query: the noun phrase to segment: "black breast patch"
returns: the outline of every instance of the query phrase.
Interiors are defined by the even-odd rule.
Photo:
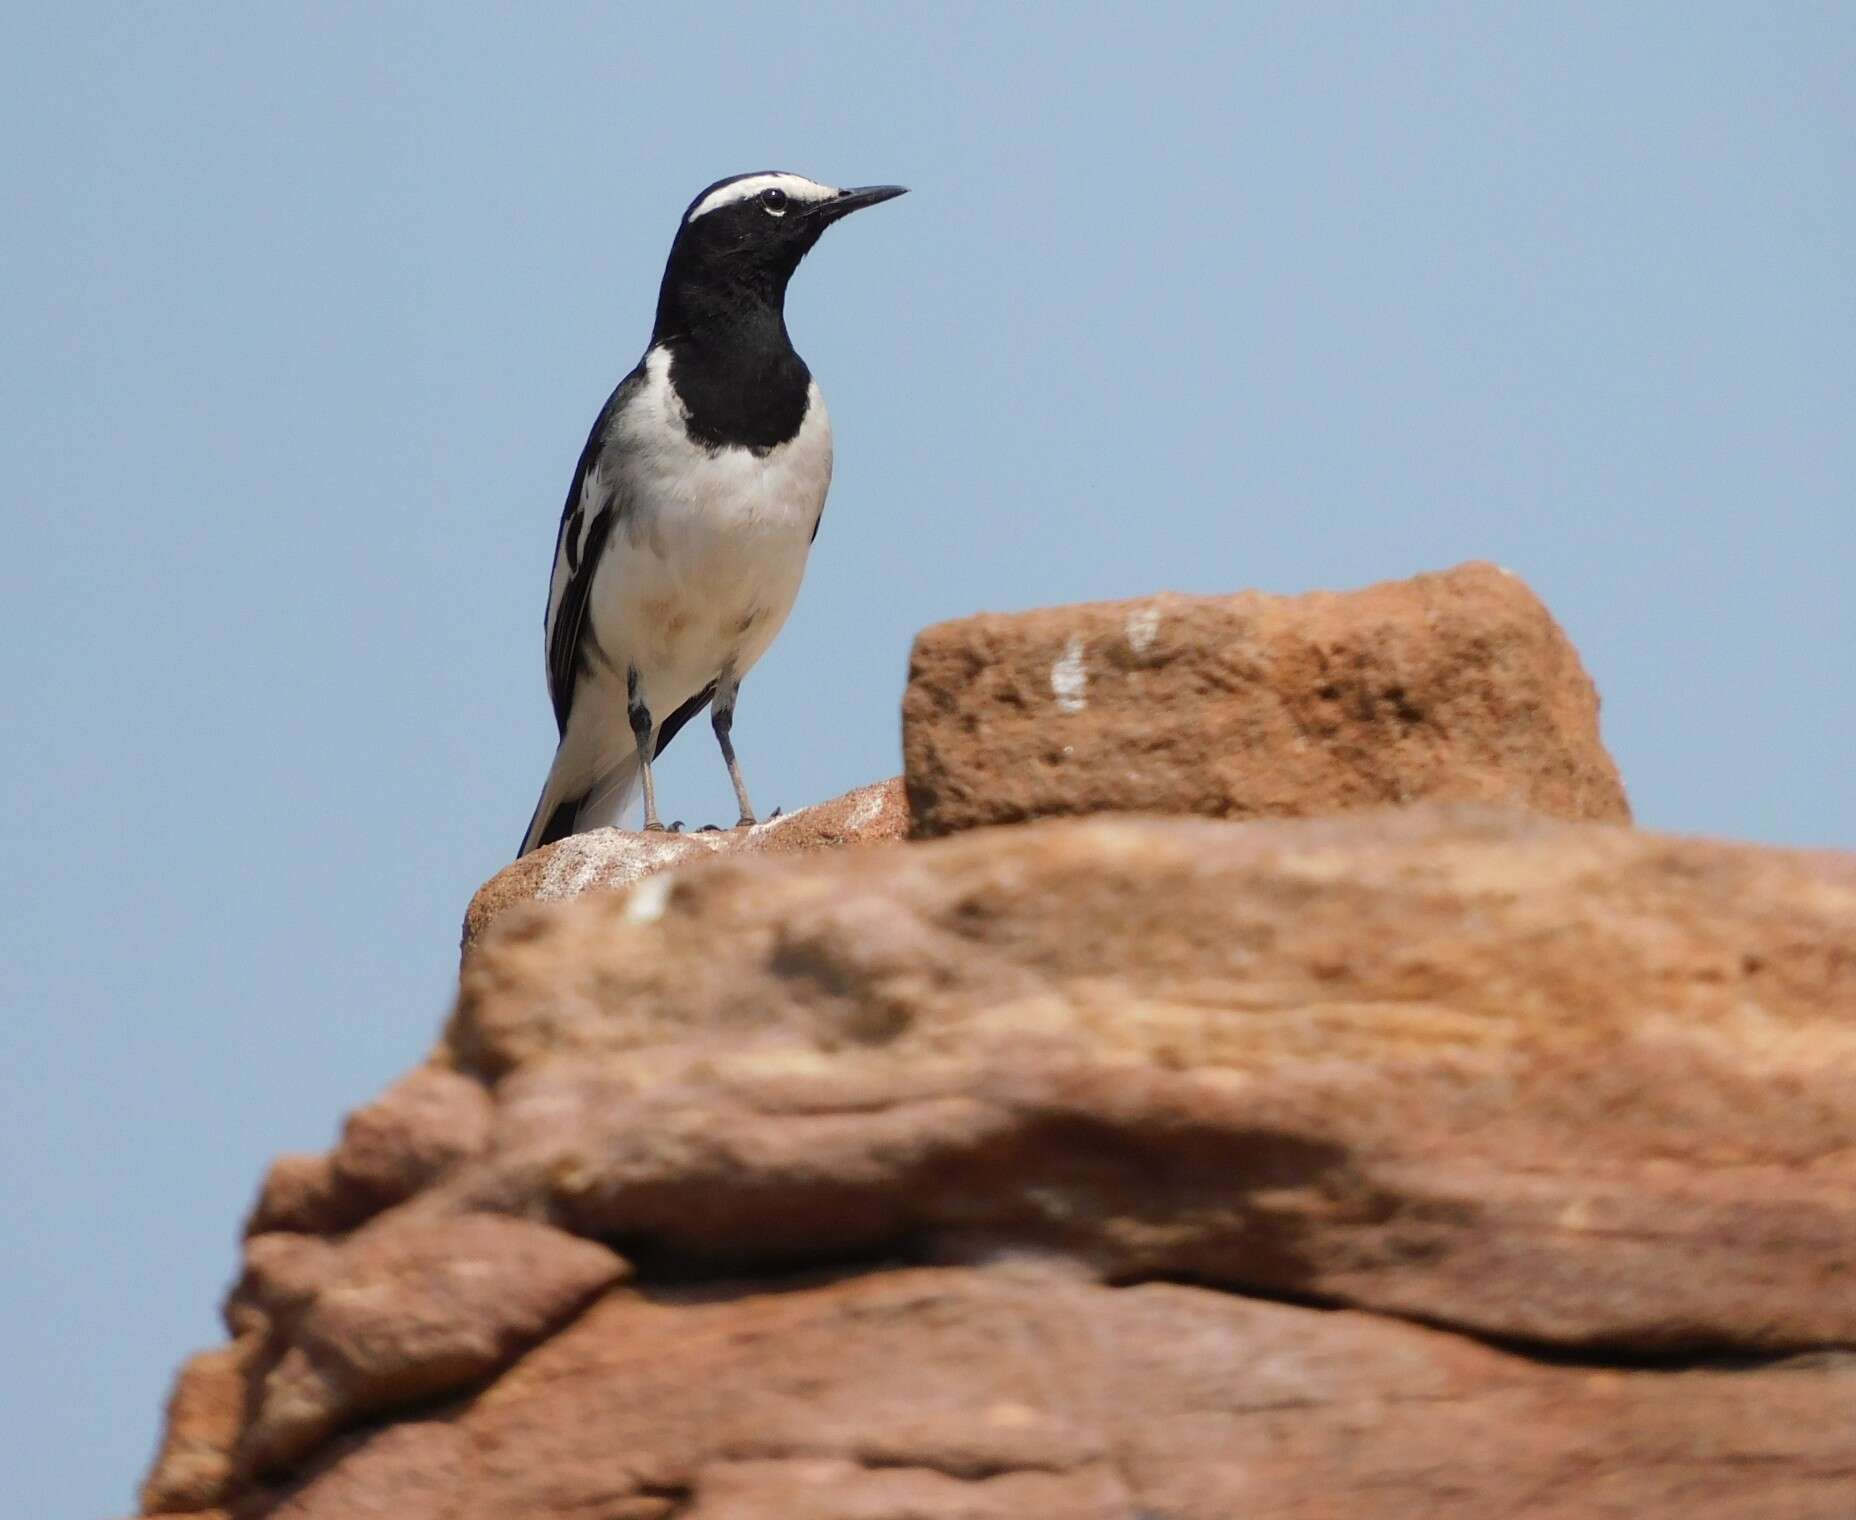
[[[671,341],[669,379],[685,410],[687,431],[692,440],[712,452],[726,446],[740,446],[762,455],[796,437],[806,416],[811,375],[803,360],[784,340],[776,344],[735,343],[720,349],[687,341]]]

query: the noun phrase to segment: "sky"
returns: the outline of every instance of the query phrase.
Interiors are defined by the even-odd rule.
[[[1604,729],[1644,826],[1786,844],[1856,848],[1856,8],[1841,4],[1257,6],[192,4],[18,7],[0,61],[0,475],[7,499],[0,571],[0,834],[11,876],[0,924],[0,1344],[0,1465],[22,1516],[128,1513],[176,1363],[214,1340],[241,1219],[269,1157],[329,1145],[342,1118],[424,1055],[448,1006],[463,905],[518,843],[553,749],[540,628],[556,523],[577,452],[605,394],[643,350],[668,239],[694,191],[736,171],[786,168],[839,184],[903,182],[914,194],[834,228],[793,282],[788,324],[830,401],[838,471],[804,592],[782,638],[744,686],[734,734],[755,801],[792,809],[899,769],[898,706],[912,633],[943,617],[1155,592],[1344,588],[1485,557],[1522,574],[1566,626],[1602,691]],[[733,797],[703,725],[692,726],[658,772],[668,816],[729,823]]]

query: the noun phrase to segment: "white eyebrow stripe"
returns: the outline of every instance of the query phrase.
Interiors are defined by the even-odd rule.
[[[842,193],[837,189],[791,173],[766,173],[747,177],[724,185],[711,192],[693,207],[686,218],[686,224],[720,207],[751,198],[770,188],[780,188],[790,199],[811,203],[830,199]]]

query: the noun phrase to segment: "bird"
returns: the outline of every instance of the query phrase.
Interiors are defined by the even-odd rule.
[[[770,646],[792,609],[821,519],[832,471],[832,436],[823,396],[787,332],[784,304],[788,281],[827,228],[847,215],[907,193],[898,184],[839,188],[790,172],[762,171],[723,178],[698,193],[683,213],[666,260],[649,345],[597,415],[577,463],[559,524],[544,624],[547,679],[558,732],[558,746],[517,858],[561,838],[618,821],[642,789],[645,831],[663,831],[651,765],[680,730],[706,708],[739,805],[738,827],[757,822],[731,737],[740,683]]]

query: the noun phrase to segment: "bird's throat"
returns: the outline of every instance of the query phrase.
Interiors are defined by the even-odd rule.
[[[795,438],[806,415],[811,377],[808,369],[791,344],[779,313],[773,312],[770,322],[738,319],[725,325],[682,332],[662,342],[670,357],[669,380],[684,410],[689,437],[710,450],[737,445],[762,454]]]

